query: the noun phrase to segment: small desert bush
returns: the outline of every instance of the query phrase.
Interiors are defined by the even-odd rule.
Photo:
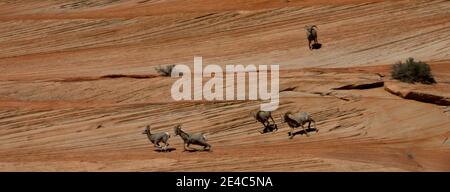
[[[161,66],[155,67],[155,70],[162,76],[171,76],[172,71],[175,66],[176,65],[167,65],[165,66]]]
[[[436,83],[436,82],[432,75],[430,66],[429,65],[425,63],[420,61],[416,61],[412,58],[408,58],[403,64],[403,62],[399,62],[393,65],[392,69],[391,70],[391,75],[393,79],[395,79],[399,80],[403,82],[412,83],[419,82],[425,84],[431,84]]]

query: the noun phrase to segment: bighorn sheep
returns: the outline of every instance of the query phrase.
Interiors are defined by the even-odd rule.
[[[205,147],[202,149],[207,150],[211,150],[211,145],[207,143],[207,139],[205,135],[203,133],[199,133],[191,134],[185,132],[181,129],[181,125],[178,125],[174,127],[175,136],[180,135],[184,142],[184,151],[188,150],[185,148],[190,146],[188,145],[192,144],[199,145]]]
[[[253,113],[252,111],[251,115],[255,118],[255,120],[263,124],[264,126],[264,130],[261,132],[260,130],[260,133],[265,133],[265,132],[274,130],[278,130],[277,126],[272,116],[270,111],[258,111],[257,113]],[[269,118],[270,119],[271,119],[273,123],[274,124],[270,124]]]
[[[148,138],[154,145],[154,146],[163,150],[166,151],[168,146],[169,146],[168,139],[170,138],[170,134],[168,132],[164,132],[156,133],[152,134],[150,130],[150,125],[147,125],[146,128],[142,134],[146,134]],[[164,146],[160,146],[159,142],[163,142],[165,144]]]
[[[308,129],[311,128],[311,121],[314,125],[315,130],[316,128],[316,132],[318,132],[315,122],[309,113],[305,112],[301,112],[293,113],[289,111],[285,113],[283,118],[286,123],[288,124],[291,129],[289,133],[291,140],[294,136],[294,128],[301,127],[307,136],[309,136],[307,131],[304,127],[303,125],[307,123],[308,123]]]
[[[309,42],[309,47],[310,51],[312,48],[311,43],[313,40],[315,45],[316,44],[318,43],[317,36],[317,31],[316,31],[317,27],[316,25],[312,25],[312,26],[307,25],[306,24],[305,29],[307,33],[307,38]],[[315,27],[316,29],[314,29]]]

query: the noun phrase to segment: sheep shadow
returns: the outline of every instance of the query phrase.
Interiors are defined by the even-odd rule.
[[[311,132],[315,132],[318,130],[315,128],[307,128],[304,130],[300,130],[296,132],[293,133],[293,136],[297,135],[301,135]],[[291,136],[291,134],[292,133],[288,132],[288,136]]]
[[[276,124],[270,124],[270,125],[264,127],[264,128],[261,132],[261,130],[258,131],[262,134],[263,134],[277,131],[278,129]]]
[[[323,45],[319,43],[315,43],[313,44],[312,45],[312,49],[320,49],[322,46]]]
[[[171,147],[167,147],[169,148],[166,148],[166,150],[164,150],[161,148],[154,149],[155,152],[171,152],[177,149],[172,147]]]
[[[183,151],[184,152],[188,152],[192,153],[193,152],[210,152],[213,150],[207,149],[202,149],[190,148]]]

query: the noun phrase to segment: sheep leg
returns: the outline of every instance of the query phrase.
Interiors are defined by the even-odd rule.
[[[169,146],[168,139],[169,141],[169,137],[166,137],[164,140],[165,145],[168,146]]]
[[[303,125],[302,123],[301,126],[307,137],[308,136],[309,138],[309,135],[307,131]]]
[[[183,147],[184,147],[183,153],[185,151],[187,151],[186,144],[185,142]]]
[[[292,126],[291,129],[289,133],[290,137],[288,138],[291,139],[294,137],[294,129]]]
[[[208,143],[204,142],[203,145],[204,143],[203,150],[207,150],[207,148],[210,149],[211,147]]]
[[[265,121],[261,123],[265,126],[264,127],[268,126],[270,123],[269,121]],[[266,124],[267,122],[267,125]]]
[[[278,129],[278,128],[276,124],[274,124],[273,132],[274,130],[274,132],[279,130]]]
[[[190,143],[187,144],[188,149],[192,149],[194,148],[190,147]]]
[[[197,151],[198,150],[192,147],[190,147],[190,144],[192,143],[188,143],[187,146],[189,149],[192,149]]]
[[[262,131],[258,131],[262,134],[263,134],[265,129],[266,129],[268,125],[265,124],[265,122],[260,122],[263,124],[264,128],[263,127]],[[269,123],[268,122],[268,124],[269,124]]]
[[[159,142],[155,142],[154,145],[155,147],[160,148],[161,148],[161,145],[160,147]]]
[[[211,152],[212,150],[211,149],[211,145],[207,144],[209,143],[204,142],[204,143],[203,147],[204,145],[203,150],[206,151],[207,150]]]
[[[258,130],[259,133],[262,134],[264,133],[264,129],[266,128],[261,129],[263,130]]]
[[[320,130],[316,127],[316,123],[315,120],[312,120],[314,128],[316,129],[316,133]]]
[[[169,146],[169,142],[168,144],[167,140],[165,140],[164,143],[165,144],[163,148],[164,151],[167,151],[167,147]]]
[[[275,122],[273,118],[272,117],[271,115],[270,118],[275,125]]]

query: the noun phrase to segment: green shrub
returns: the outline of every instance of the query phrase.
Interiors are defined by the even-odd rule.
[[[155,67],[155,70],[162,76],[171,76],[172,71],[175,66],[176,65],[168,65],[161,67],[162,66]]]
[[[436,83],[436,82],[432,75],[430,66],[429,65],[425,63],[420,61],[416,61],[415,62],[413,58],[408,58],[405,63],[399,62],[393,65],[391,72],[391,75],[393,79],[395,79],[399,80],[403,82],[412,83],[419,82],[425,84],[431,84]]]

